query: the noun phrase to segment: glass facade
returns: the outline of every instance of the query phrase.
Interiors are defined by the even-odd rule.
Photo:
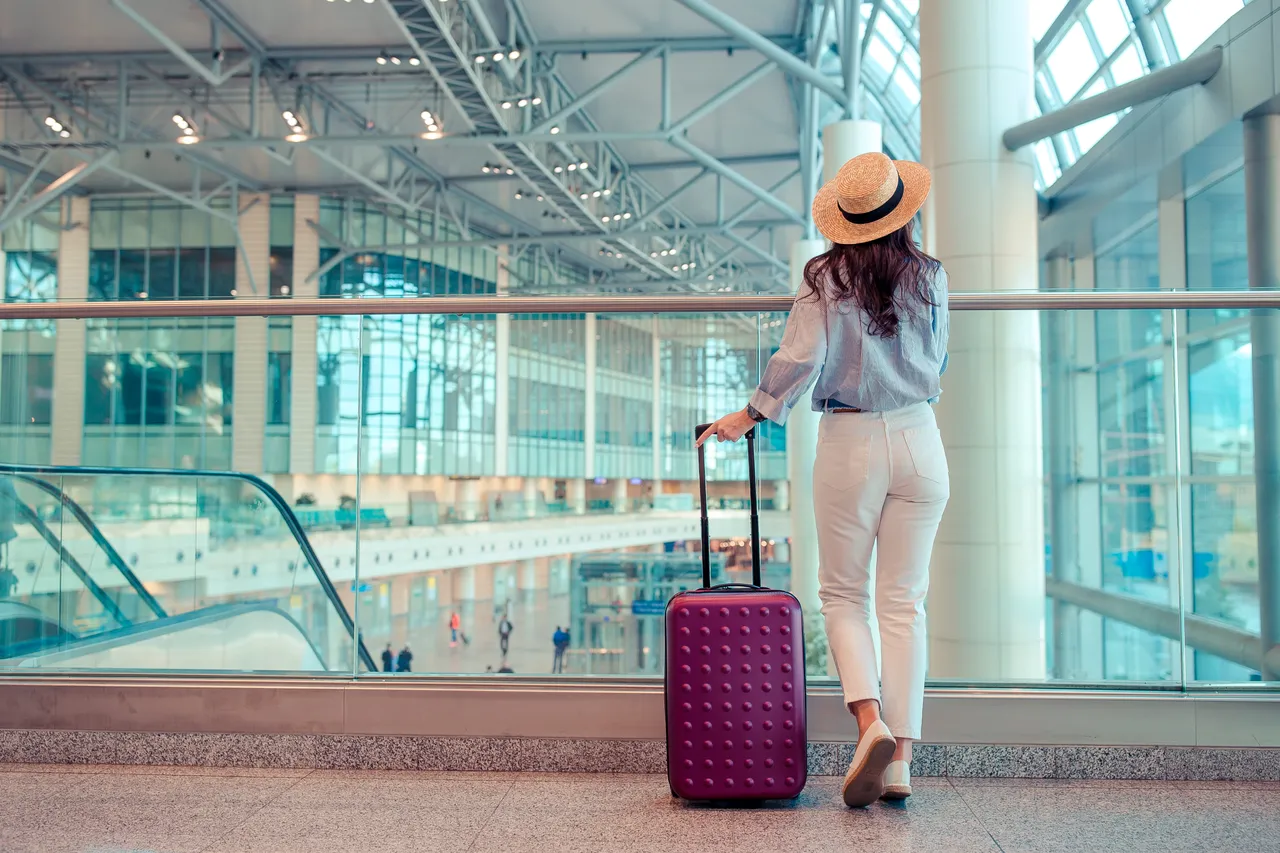
[[[55,337],[55,323],[47,320],[0,320],[0,458],[19,458],[42,464],[50,461]],[[47,302],[57,297],[59,230],[55,222],[34,218],[17,223],[0,235],[0,264],[4,272],[4,302]]]

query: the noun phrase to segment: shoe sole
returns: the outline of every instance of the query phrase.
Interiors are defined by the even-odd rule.
[[[899,801],[904,800],[911,796],[911,790],[909,786],[887,786],[881,796],[881,799],[888,801]]]
[[[846,777],[842,791],[843,801],[851,808],[866,807],[878,800],[884,792],[883,775],[891,761],[896,748],[896,740],[891,737],[881,737],[869,747],[860,766],[852,770]]]

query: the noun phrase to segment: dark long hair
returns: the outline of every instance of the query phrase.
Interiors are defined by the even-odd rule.
[[[890,339],[897,336],[901,322],[900,313],[933,304],[930,295],[931,284],[941,265],[939,261],[920,250],[913,239],[912,222],[879,239],[859,244],[833,244],[831,249],[809,261],[804,269],[804,282],[808,289],[803,298],[832,299],[838,302],[853,301],[866,317],[868,333]]]

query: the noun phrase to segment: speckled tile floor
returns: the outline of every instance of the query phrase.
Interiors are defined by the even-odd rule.
[[[0,851],[11,853],[101,853],[123,851],[166,853],[329,853],[333,851],[444,851],[670,853],[696,851],[1004,851],[1134,851],[1275,851],[1280,848],[1280,783],[1128,782],[991,779],[921,779],[909,804],[850,811],[839,802],[837,777],[814,777],[799,802],[730,808],[689,805],[672,800],[662,776],[271,770],[234,768],[0,765]]]

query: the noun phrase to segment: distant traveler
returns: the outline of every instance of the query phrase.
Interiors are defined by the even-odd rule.
[[[553,644],[554,652],[552,673],[563,673],[563,665],[565,653],[569,645],[570,637],[569,633],[560,626],[557,626],[553,636]]]
[[[19,581],[17,575],[7,567],[0,568],[0,598],[7,598],[11,596],[18,585]]]
[[[816,226],[834,245],[806,265],[803,282],[787,321],[783,337],[747,407],[716,421],[698,440],[736,441],[758,421],[782,423],[815,379],[812,408],[822,413],[814,476],[814,502],[818,536],[820,595],[829,645],[841,679],[845,701],[857,721],[860,737],[841,792],[847,806],[867,806],[878,798],[901,799],[911,794],[909,766],[913,742],[920,738],[927,643],[924,605],[931,550],[949,494],[949,468],[931,404],[938,399],[947,360],[948,329],[947,276],[940,263],[918,249],[912,235],[912,222],[930,189],[930,174],[923,166],[873,153],[853,157],[817,195],[812,208]],[[878,543],[876,601],[883,665],[879,679],[870,625],[869,581],[872,551]]]
[[[395,656],[391,643],[387,643],[385,648],[381,654],[381,658],[384,672],[394,672]]]
[[[411,665],[413,657],[410,647],[407,643],[398,654],[396,661],[396,672],[411,672]]]
[[[498,631],[500,642],[500,650],[504,661],[508,653],[511,633],[513,629],[513,625],[508,618],[504,616],[498,626]]]
[[[450,622],[451,638],[450,647],[456,647],[459,633],[461,629],[461,622],[460,615],[455,611],[451,613]]]

